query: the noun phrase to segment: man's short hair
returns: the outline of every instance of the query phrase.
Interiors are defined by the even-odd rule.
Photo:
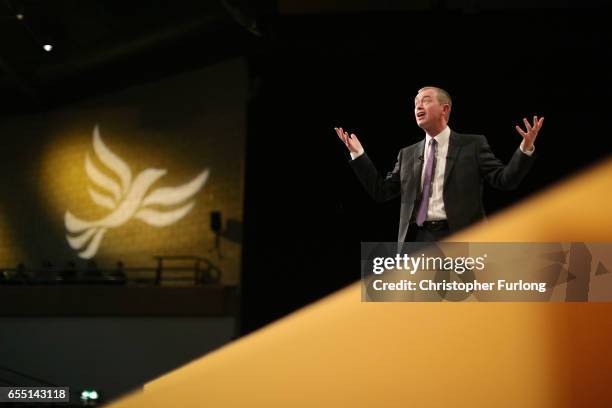
[[[445,103],[449,104],[450,107],[452,107],[452,100],[450,94],[445,90],[441,88],[433,86],[425,86],[418,90],[418,93],[428,89],[433,89],[436,91],[437,97],[439,102],[444,104]]]
[[[450,118],[450,110],[452,110],[452,100],[450,94],[445,90],[441,88],[433,86],[425,86],[418,90],[418,93],[428,89],[432,89],[436,91],[437,98],[439,103],[444,104],[448,104],[449,106],[449,111],[447,119],[447,121],[449,116]]]

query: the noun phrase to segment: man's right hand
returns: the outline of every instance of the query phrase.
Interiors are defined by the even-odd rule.
[[[352,132],[350,135],[341,128],[336,127],[335,130],[338,136],[346,146],[350,153],[352,153],[356,156],[363,154],[364,150],[356,135]]]

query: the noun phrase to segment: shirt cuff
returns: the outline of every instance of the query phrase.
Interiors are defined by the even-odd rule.
[[[529,156],[532,156],[535,150],[535,146],[532,146],[532,148],[530,151],[526,151],[524,147],[524,139],[521,143],[519,149],[520,147],[521,152]]]
[[[359,157],[364,154],[364,150],[363,149],[358,152],[350,152],[351,159],[353,160]]]

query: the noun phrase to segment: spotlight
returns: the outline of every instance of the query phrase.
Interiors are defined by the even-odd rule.
[[[53,48],[54,47],[50,44],[45,44],[44,46],[43,44],[43,49],[48,52],[50,52]]]
[[[211,211],[210,214],[210,226],[211,230],[217,234],[221,232],[222,226],[222,213],[219,211]]]
[[[215,246],[209,251],[216,250],[220,259],[223,257],[221,253],[220,244],[220,236],[222,229],[222,213],[219,211],[210,211],[210,229],[214,232],[215,236]]]
[[[20,13],[18,14],[16,14],[16,18],[19,20],[23,20],[24,19],[24,15]]]

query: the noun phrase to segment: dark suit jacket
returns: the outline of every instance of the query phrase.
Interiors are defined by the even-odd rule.
[[[522,153],[518,147],[508,164],[504,165],[492,152],[484,135],[462,134],[451,131],[445,169],[443,191],[443,200],[450,231],[454,232],[482,219],[485,215],[482,200],[483,179],[496,189],[508,190],[516,188],[528,172],[535,158]],[[351,166],[369,194],[378,202],[384,202],[401,194],[401,204],[398,242],[403,242],[407,234],[414,207],[418,209],[425,139],[400,150],[394,169],[384,179],[380,175],[366,153],[350,162]]]

